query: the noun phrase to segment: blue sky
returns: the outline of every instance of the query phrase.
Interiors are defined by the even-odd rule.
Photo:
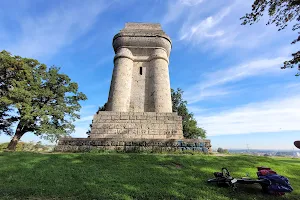
[[[299,45],[290,45],[291,41],[297,37],[297,33],[292,31],[290,26],[285,30],[278,32],[275,26],[265,26],[267,18],[252,26],[241,26],[239,18],[251,10],[251,1],[239,0],[132,0],[80,1],[72,0],[68,1],[24,0],[0,1],[0,49],[5,49],[16,55],[35,58],[49,66],[55,65],[61,67],[61,72],[68,74],[72,80],[79,83],[80,90],[87,95],[88,101],[82,102],[81,119],[76,122],[76,132],[71,135],[75,137],[86,137],[85,133],[98,106],[102,106],[107,100],[113,66],[113,56],[112,39],[115,34],[124,27],[125,22],[150,22],[161,23],[164,30],[172,39],[173,44],[170,60],[170,75],[172,88],[181,88],[185,91],[184,97],[189,103],[189,108],[194,114],[200,126],[207,130],[208,138],[212,140],[213,147],[234,148],[246,148],[247,143],[250,148],[271,149],[292,149],[294,140],[300,140],[300,78],[294,76],[296,69],[283,70],[279,69],[285,59],[289,59],[291,53],[299,49]],[[31,134],[26,134],[22,140],[27,141],[36,141],[41,139]],[[0,138],[0,142],[9,141],[9,137],[2,134]]]

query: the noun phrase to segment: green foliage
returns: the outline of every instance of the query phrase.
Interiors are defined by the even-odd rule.
[[[0,152],[1,152],[5,151],[9,143],[7,142],[5,143],[1,143],[0,146]],[[23,150],[24,142],[19,142],[16,147],[16,151],[22,151]]]
[[[2,132],[7,134],[8,135],[13,135],[13,129],[11,128],[13,124],[17,121],[17,117],[10,114],[8,113],[12,112],[12,110],[9,105],[4,102],[0,102],[0,135]],[[0,90],[1,92],[1,88]]]
[[[218,153],[222,153],[227,154],[229,153],[228,149],[224,149],[219,147],[217,150]]]
[[[259,21],[261,17],[265,14],[265,11],[267,11],[269,18],[267,25],[271,24],[275,24],[278,28],[279,31],[285,29],[288,25],[288,23],[294,23],[292,27],[293,31],[300,29],[300,0],[254,0],[252,7],[252,12],[247,14],[240,19],[243,20],[242,25],[250,24],[251,25]],[[292,54],[293,58],[289,61],[285,61],[282,69],[290,68],[294,68],[298,63],[298,69],[300,72],[300,50]],[[292,45],[300,41],[300,31],[298,37],[292,41]],[[299,71],[296,76],[300,75]]]
[[[18,142],[18,145],[17,143],[15,151],[21,152],[22,151],[42,152],[49,152],[53,151],[54,147],[54,145],[44,145],[40,142],[35,143],[31,141],[32,142]],[[1,143],[0,146],[0,152],[1,152],[5,151],[9,143]]]
[[[230,156],[172,155],[142,154],[98,153],[47,154],[17,152],[13,153],[0,153],[0,199],[72,199],[161,199],[200,199],[223,200],[237,199],[248,200],[299,199],[300,193],[300,164],[299,159],[234,155]],[[207,184],[206,180],[214,177],[213,172],[220,171],[222,167],[227,167],[232,177],[243,177],[248,173],[250,177],[256,178],[256,166],[265,166],[270,167],[281,175],[288,177],[295,191],[282,197],[276,197],[262,193],[260,185],[239,185],[236,193],[226,187],[218,187],[214,184]]]
[[[185,138],[196,138],[200,137],[202,138],[206,138],[206,131],[203,129],[197,126],[197,121],[194,119],[193,114],[194,113],[189,113],[187,106],[187,101],[184,101],[182,97],[183,93],[183,92],[179,87],[176,91],[172,89],[171,90],[172,104],[173,112],[177,112],[179,114],[178,115],[182,116],[183,122],[183,134]]]
[[[97,115],[100,111],[105,111],[107,106],[107,103],[106,103],[101,107],[99,107],[97,113],[96,111]]]
[[[0,133],[12,135],[12,131],[5,131],[10,130],[13,122],[17,122],[17,127],[13,141],[16,143],[25,133],[32,132],[37,135],[45,136],[43,138],[53,141],[62,135],[67,135],[74,131],[74,127],[73,122],[80,117],[78,113],[81,107],[79,103],[80,100],[86,100],[86,96],[82,93],[78,91],[78,85],[70,79],[67,75],[59,73],[59,68],[55,67],[51,67],[47,69],[46,65],[40,63],[36,60],[12,55],[3,50],[0,54],[0,91],[2,95],[0,97],[0,122],[1,126]]]

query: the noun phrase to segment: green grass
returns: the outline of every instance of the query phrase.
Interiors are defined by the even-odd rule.
[[[299,199],[300,195],[300,159],[284,158],[273,158],[249,156],[231,156],[219,157],[207,155],[175,155],[131,154],[104,153],[100,154],[91,153],[73,154],[50,154],[28,153],[18,152],[14,153],[5,152],[0,154],[0,199],[212,199],[216,200],[221,199]],[[259,185],[240,185],[235,193],[229,188],[220,188],[215,185],[210,185],[206,183],[207,179],[213,177],[213,171],[219,171],[221,167],[225,166],[231,171],[233,176],[238,177],[244,176],[248,172],[251,177],[256,177],[256,167],[261,165],[270,167],[279,173],[289,178],[291,183],[294,188],[294,192],[283,197],[277,197],[271,196],[261,193]]]

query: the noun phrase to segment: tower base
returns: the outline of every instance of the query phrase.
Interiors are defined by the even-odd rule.
[[[131,139],[183,139],[182,124],[182,117],[177,115],[177,113],[166,113],[144,112],[121,112],[99,111],[94,117],[91,131],[90,138],[108,138]]]
[[[206,152],[210,152],[211,150],[210,140],[192,139],[174,140],[176,139],[167,139],[163,140],[159,139],[122,139],[100,138],[64,138],[59,140],[58,146],[56,146],[55,151],[62,152],[82,152],[96,150],[113,150],[121,152],[166,152],[185,151],[187,150],[191,151]]]
[[[99,111],[94,117],[91,132],[89,138],[61,138],[55,151],[66,152],[78,152],[94,150],[113,150],[125,152],[150,152],[183,151],[188,150],[204,152],[211,152],[211,147],[210,140],[192,139],[184,139],[182,131],[182,117],[177,115],[177,113],[166,113],[144,112],[139,113],[135,112],[121,112]]]

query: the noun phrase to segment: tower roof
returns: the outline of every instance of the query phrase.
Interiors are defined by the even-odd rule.
[[[161,47],[165,49],[168,53],[168,55],[169,55],[172,43],[170,38],[162,29],[161,25],[158,23],[126,23],[124,28],[118,33],[114,36],[113,41],[113,45],[115,52],[121,46],[129,46],[133,47],[133,46],[142,48],[145,47]]]

